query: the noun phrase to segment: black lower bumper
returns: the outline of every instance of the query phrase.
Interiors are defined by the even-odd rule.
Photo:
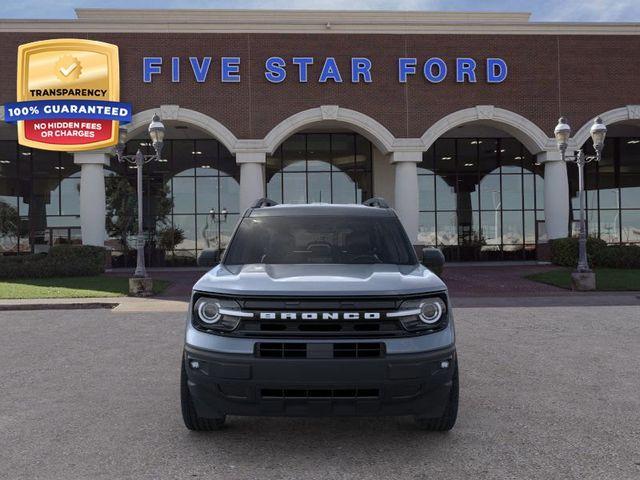
[[[441,416],[448,400],[456,358],[455,347],[418,354],[390,355],[380,358],[354,359],[295,359],[263,358],[247,355],[214,353],[186,346],[184,360],[187,374],[189,391],[199,416],[209,419],[223,415],[300,416],[416,415],[435,418]],[[197,362],[197,368],[193,368],[193,361]],[[442,366],[448,360],[448,366]]]

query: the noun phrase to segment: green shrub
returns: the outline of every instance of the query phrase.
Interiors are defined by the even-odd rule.
[[[593,264],[598,267],[619,268],[640,268],[640,246],[634,245],[611,245],[594,253]]]
[[[106,250],[102,247],[70,245],[58,245],[51,248],[48,254],[37,254],[0,257],[0,278],[34,278],[57,277],[86,276],[94,276],[104,272]]]
[[[587,255],[590,267],[623,268],[640,268],[640,246],[630,245],[607,245],[605,241],[594,237],[588,237],[587,242]],[[578,238],[565,238],[551,241],[551,261],[555,264],[562,266],[575,267],[578,261]]]

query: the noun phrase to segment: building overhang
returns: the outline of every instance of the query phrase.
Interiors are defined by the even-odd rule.
[[[377,11],[291,10],[154,9],[81,9],[75,9],[77,18],[68,20],[0,19],[0,32],[52,32],[173,33],[266,33],[365,34],[421,34],[536,35],[640,35],[640,23],[608,23],[602,22],[584,23],[530,22],[530,13],[474,12]]]

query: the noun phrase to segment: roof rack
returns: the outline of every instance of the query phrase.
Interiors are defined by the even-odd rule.
[[[380,208],[386,209],[390,208],[386,200],[380,197],[373,197],[363,202],[364,206]]]
[[[250,207],[251,208],[257,209],[258,208],[269,207],[274,206],[279,204],[275,201],[268,198],[260,198],[253,202]]]

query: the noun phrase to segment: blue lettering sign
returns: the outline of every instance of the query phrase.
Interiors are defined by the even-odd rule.
[[[236,83],[240,82],[240,76],[239,72],[240,62],[240,57],[221,57],[221,81],[224,83]]]
[[[266,60],[265,65],[266,70],[265,75],[266,79],[270,82],[275,83],[280,83],[284,81],[286,77],[286,72],[285,68],[286,63],[284,59],[280,57],[271,57]]]
[[[172,57],[172,74],[171,81],[174,83],[179,83],[180,81],[180,61],[179,57]]]
[[[143,83],[152,83],[152,75],[159,74],[161,73],[162,57],[143,57]]]
[[[288,78],[287,63],[298,69],[298,83],[308,83],[311,67],[316,63],[323,63],[317,79],[317,83],[343,83],[343,78],[335,57],[325,57],[323,61],[309,56],[293,57],[271,56],[265,60],[264,69],[265,78],[271,83],[282,83]],[[448,76],[448,66],[442,58],[436,57],[428,58],[424,63],[416,57],[399,57],[397,76],[399,83],[407,83],[409,78],[416,75],[419,61],[426,81],[433,84],[443,82]],[[455,68],[455,82],[460,83],[477,83],[478,79],[477,70],[478,64],[476,59],[469,57],[457,57],[454,64],[448,59],[450,68]],[[373,61],[366,57],[350,57],[350,83],[373,83]],[[219,57],[221,62],[220,79],[221,83],[239,83],[241,79],[240,69],[241,57]],[[508,64],[503,58],[486,58],[486,83],[502,83],[508,78]],[[211,66],[212,57],[188,57],[195,82],[206,83]],[[163,74],[163,57],[155,56],[153,57],[143,57],[143,83],[153,83],[155,76]],[[167,74],[166,81],[179,84],[182,80],[182,56],[170,57],[170,79]]]
[[[417,59],[415,58],[399,58],[398,63],[399,68],[398,71],[398,78],[400,83],[406,83],[408,74],[413,75],[416,73],[416,69]]]
[[[507,63],[503,59],[499,58],[487,58],[487,83],[500,83],[504,81],[507,77],[508,70]]]
[[[308,66],[314,63],[313,57],[295,57],[291,60],[293,64],[298,66],[299,74],[299,82],[303,83],[307,83],[308,79]]]
[[[189,57],[190,62],[194,75],[196,82],[201,83],[205,82],[210,67],[211,61],[211,57],[204,57],[201,65],[196,57]]]
[[[324,64],[320,75],[319,82],[322,83],[326,83],[329,79],[333,80],[337,83],[342,83],[342,79],[339,70],[338,66],[334,57],[327,57]]]
[[[361,76],[366,84],[372,82],[371,70],[372,64],[370,59],[362,57],[355,57],[351,59],[351,83],[359,83]]]
[[[437,57],[433,57],[425,62],[424,69],[424,75],[427,80],[432,83],[438,83],[444,80],[447,74],[447,67],[445,63],[442,59]],[[439,73],[435,74],[433,71],[433,67],[437,67]]]
[[[461,83],[465,83],[465,77],[467,77],[469,82],[476,83],[476,73],[475,75],[476,62],[471,58],[456,58],[456,82]]]

